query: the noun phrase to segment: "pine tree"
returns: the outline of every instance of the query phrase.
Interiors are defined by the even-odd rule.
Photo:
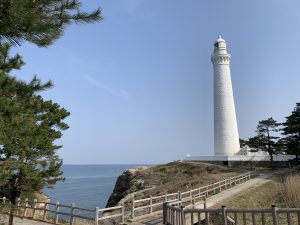
[[[63,32],[67,26],[73,23],[90,23],[102,20],[103,18],[99,8],[90,13],[84,12],[81,11],[81,3],[77,0],[18,0],[14,1],[10,0],[0,0],[0,44],[9,43],[13,45],[19,45],[24,41],[28,41],[39,46],[48,46],[63,35]]]
[[[296,106],[292,112],[291,116],[286,117],[286,122],[282,123],[283,127],[283,135],[286,135],[285,139],[286,145],[286,150],[288,154],[290,154],[295,155],[297,160],[299,159],[300,151],[300,103],[296,103]]]
[[[262,120],[258,123],[256,131],[257,135],[255,137],[249,138],[248,144],[252,147],[254,147],[268,152],[270,156],[270,160],[273,161],[273,155],[277,153],[277,149],[276,140],[280,137],[272,136],[272,133],[276,132],[279,130],[277,128],[279,124],[272,118],[268,118],[267,120]]]
[[[43,83],[35,77],[28,83],[16,79],[8,74],[12,69],[19,69],[24,62],[20,56],[16,56],[11,58],[8,56],[9,48],[4,49],[0,47],[0,52],[7,54],[0,57],[0,65],[13,63],[2,68],[0,74],[0,163],[1,167],[0,174],[0,194],[7,197],[15,207],[16,198],[26,194],[40,191],[45,186],[50,186],[63,179],[61,170],[62,160],[57,156],[56,151],[62,146],[54,144],[54,141],[58,139],[62,136],[62,131],[68,129],[68,125],[63,121],[70,113],[56,103],[44,100],[38,93],[38,92],[47,90],[53,86],[51,82]],[[10,209],[9,224],[13,225],[14,206]]]

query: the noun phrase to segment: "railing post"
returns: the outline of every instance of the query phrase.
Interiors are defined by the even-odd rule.
[[[43,221],[46,221],[47,216],[48,212],[49,211],[47,211],[49,207],[50,199],[47,199],[46,203],[45,201],[44,212],[43,217]]]
[[[193,196],[192,199],[192,204],[193,208],[195,208],[195,204],[196,206],[195,201],[195,196]]]
[[[184,206],[181,206],[181,212],[180,210],[181,217],[180,215],[181,219],[181,225],[185,225],[185,221],[186,223],[185,218]]]
[[[21,199],[19,198],[17,198],[17,212],[20,217],[19,211],[20,203]]]
[[[178,191],[177,196],[178,201],[181,201],[181,193],[182,192]]]
[[[181,197],[182,199],[181,192],[179,190],[177,196],[179,203],[178,205],[181,206]]]
[[[134,194],[132,198],[131,212],[131,219],[134,219],[134,214],[135,204],[134,199],[135,201]]]
[[[122,211],[122,224],[124,224],[125,220],[125,211],[124,206],[123,204],[121,209]]]
[[[28,198],[25,198],[24,209],[23,213],[23,217],[26,217],[26,213],[28,204]]]
[[[74,213],[75,207],[74,209],[75,205],[74,203],[71,204],[70,219],[70,225],[73,225],[74,221]]]
[[[56,208],[55,213],[55,219],[54,223],[57,224],[58,224],[58,218],[59,218],[58,214],[60,206],[59,208],[59,202],[56,202],[56,206],[55,204]]]
[[[34,220],[36,210],[36,206],[37,202],[36,204],[37,200],[38,199],[34,199],[33,206],[32,220],[33,218]]]
[[[222,206],[222,213],[223,225],[227,225],[227,217],[226,210],[226,206]]]
[[[207,198],[205,196],[204,201],[204,208],[206,211],[207,207]]]
[[[165,194],[165,196],[164,201],[167,202],[167,194]]]
[[[95,210],[95,225],[98,225],[99,217],[99,207],[96,207]]]
[[[163,204],[163,224],[166,225],[167,223],[167,204],[169,203],[165,202]]]
[[[277,208],[275,205],[272,205],[272,213],[273,221],[273,225],[278,225],[278,221]]]
[[[152,194],[150,197],[150,214],[152,214],[152,209],[153,211],[152,206],[152,200],[153,202],[152,198]]]

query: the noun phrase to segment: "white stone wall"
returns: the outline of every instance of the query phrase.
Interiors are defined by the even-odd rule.
[[[270,156],[251,156],[243,155],[227,156],[223,156],[219,155],[221,156],[191,156],[184,159],[184,161],[270,161]],[[296,157],[293,155],[274,155],[273,158],[274,161],[286,161],[294,159]]]
[[[228,54],[225,41],[219,37],[215,44],[215,48],[212,57],[212,62],[214,66],[214,143],[215,155],[226,155],[230,156],[234,155],[238,153],[240,149],[239,138],[236,116],[234,100],[231,78],[230,67],[230,62],[231,56]]]

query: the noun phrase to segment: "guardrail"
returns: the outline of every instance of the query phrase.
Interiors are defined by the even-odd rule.
[[[247,180],[251,179],[252,173],[249,172],[227,179],[208,185],[195,189],[184,192],[180,192],[167,194],[158,196],[151,196],[147,198],[139,199],[131,198],[131,203],[130,216],[133,220],[136,216],[137,211],[140,216],[148,215],[162,210],[163,204],[165,202],[186,200],[191,202],[197,200],[197,197],[205,195],[206,196],[213,195],[222,190]]]
[[[300,208],[278,208],[273,204],[271,208],[253,209],[231,209],[224,207],[216,209],[190,209],[182,207],[178,207],[170,205],[165,202],[163,212],[163,224],[168,225],[196,225],[194,224],[203,225],[213,224],[222,225],[226,225],[230,224],[239,225],[245,225],[249,224],[258,225],[273,225],[286,224],[284,225],[300,224]]]
[[[76,219],[81,219],[90,221],[93,224],[98,225],[100,221],[116,218],[119,218],[120,222],[124,224],[124,206],[119,206],[107,208],[101,208],[97,207],[92,209],[90,208],[86,208],[78,207],[74,204],[68,205],[61,204],[58,202],[55,203],[34,200],[35,201],[31,202],[27,199],[23,200],[17,198],[17,204],[14,206],[4,197],[0,199],[0,204],[6,207],[6,212],[8,213],[11,207],[15,207],[15,211],[16,216],[20,216],[25,218],[29,218],[35,220],[51,222],[55,224],[59,224],[59,221],[63,221],[64,225],[67,221],[70,225],[76,225]],[[84,215],[83,212],[89,212],[91,216]],[[47,217],[50,212],[54,216]]]
[[[63,220],[71,225],[75,225],[76,219],[82,219],[92,221],[93,224],[98,225],[100,221],[106,220],[110,220],[117,217],[123,224],[126,218],[124,217],[133,219],[137,216],[151,215],[156,212],[163,210],[163,203],[168,202],[178,206],[185,205],[194,205],[204,198],[204,204],[206,204],[206,197],[217,193],[222,190],[242,182],[250,179],[254,175],[250,172],[243,174],[227,179],[208,185],[195,189],[184,192],[180,192],[156,196],[151,196],[147,198],[139,199],[135,199],[135,195],[131,200],[131,207],[125,209],[125,205],[107,208],[101,208],[97,207],[92,209],[79,207],[74,204],[68,205],[60,204],[59,202],[53,203],[34,200],[33,202],[29,202],[28,199],[22,200],[18,199],[16,206],[11,205],[6,198],[0,198],[0,203],[10,207],[15,207],[18,216],[25,217],[36,220],[47,221],[51,218],[54,224],[59,224],[60,220]],[[90,216],[86,216],[83,212],[89,212]],[[50,213],[53,216],[49,216]]]

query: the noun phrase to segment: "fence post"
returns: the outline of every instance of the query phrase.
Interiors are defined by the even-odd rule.
[[[28,198],[25,198],[24,208],[23,215],[22,217],[26,217],[26,214],[28,202]]]
[[[57,224],[58,224],[58,218],[59,206],[59,202],[56,202],[56,206],[55,215],[55,219],[54,223]]]
[[[32,220],[33,218],[34,220],[36,210],[36,206],[37,202],[36,204],[37,200],[38,199],[34,199],[33,206]]]
[[[195,208],[195,204],[196,206],[195,201],[195,196],[193,196],[192,199],[192,204],[193,208]]]
[[[181,219],[181,225],[185,225],[185,221],[186,223],[185,219],[184,206],[181,206],[181,212],[180,210],[181,217],[180,215]]]
[[[227,225],[227,217],[226,210],[226,206],[222,206],[222,211],[223,225]]]
[[[150,214],[152,214],[152,209],[153,211],[152,206],[152,194],[150,197]]]
[[[17,198],[17,212],[18,210],[19,212],[20,203],[21,199],[19,198]],[[19,213],[18,211],[18,216],[19,214]]]
[[[134,194],[132,198],[131,212],[131,219],[134,219],[134,212],[135,206],[134,199],[135,201],[134,196]]]
[[[182,192],[178,191],[177,196],[178,201],[181,201],[181,193]]]
[[[125,211],[124,206],[123,204],[121,209],[122,211],[122,224],[124,224],[125,220]]]
[[[207,198],[205,196],[204,201],[204,208],[206,211],[207,207]]]
[[[95,225],[98,225],[99,217],[99,207],[96,207],[95,210]]]
[[[165,195],[165,202],[167,202],[167,192]]]
[[[182,199],[181,192],[179,190],[177,196],[179,202],[178,206],[181,206],[181,197]]]
[[[277,208],[275,205],[272,205],[272,213],[273,221],[273,225],[278,225],[278,221]]]
[[[70,225],[73,225],[74,221],[74,213],[75,207],[74,209],[75,205],[74,203],[71,204],[70,219]]]
[[[166,223],[167,221],[167,204],[169,203],[165,202],[163,204],[163,223],[164,225],[168,224]]]
[[[50,199],[46,199],[48,200],[45,202],[44,212],[43,217],[43,221],[46,221],[47,216],[48,212],[47,209],[48,211],[49,205],[48,203],[50,203]]]

